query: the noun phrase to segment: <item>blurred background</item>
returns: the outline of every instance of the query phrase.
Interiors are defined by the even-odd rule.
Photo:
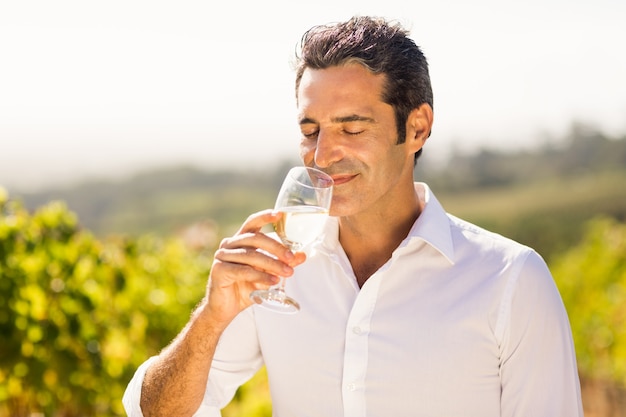
[[[271,1],[213,5],[198,1],[45,1],[0,2],[0,367],[0,416],[122,416],[121,394],[137,365],[167,344],[182,327],[202,294],[216,243],[240,224],[250,212],[270,207],[286,169],[297,162],[298,140],[291,61],[301,35],[312,25],[347,19],[355,14],[381,15],[404,23],[429,60],[435,99],[435,125],[414,177],[429,183],[448,211],[536,248],[548,261],[570,315],[579,361],[586,416],[626,416],[626,97],[626,24],[626,3],[620,1],[538,0],[511,2],[452,0],[422,4],[399,1],[324,1],[298,8]],[[271,416],[264,371],[241,390],[223,415]]]

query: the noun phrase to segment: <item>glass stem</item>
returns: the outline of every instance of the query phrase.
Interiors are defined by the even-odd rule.
[[[285,289],[285,278],[280,276],[280,280],[278,284],[273,287],[274,298],[278,300],[284,300],[286,296]]]

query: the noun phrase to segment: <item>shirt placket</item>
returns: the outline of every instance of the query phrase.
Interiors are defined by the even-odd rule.
[[[370,325],[379,285],[379,280],[372,276],[358,294],[349,316],[346,328],[342,383],[342,393],[344,417],[366,417],[366,377],[368,362],[368,352]]]

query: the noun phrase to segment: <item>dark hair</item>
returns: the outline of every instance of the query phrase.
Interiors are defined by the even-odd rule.
[[[378,17],[356,16],[345,22],[316,26],[307,31],[302,37],[299,50],[296,54],[296,96],[303,73],[306,68],[323,69],[352,62],[360,63],[376,74],[385,74],[386,80],[382,100],[393,107],[397,125],[398,143],[403,143],[406,135],[406,121],[411,111],[425,103],[433,107],[433,96],[427,61],[421,50],[409,36],[409,32],[397,22],[389,21]],[[415,162],[422,150],[415,154]]]

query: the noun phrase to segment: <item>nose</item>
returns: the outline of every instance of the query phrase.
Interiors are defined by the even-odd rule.
[[[315,165],[321,168],[325,168],[342,159],[343,157],[343,151],[339,142],[331,134],[320,131],[317,138],[314,159]]]

